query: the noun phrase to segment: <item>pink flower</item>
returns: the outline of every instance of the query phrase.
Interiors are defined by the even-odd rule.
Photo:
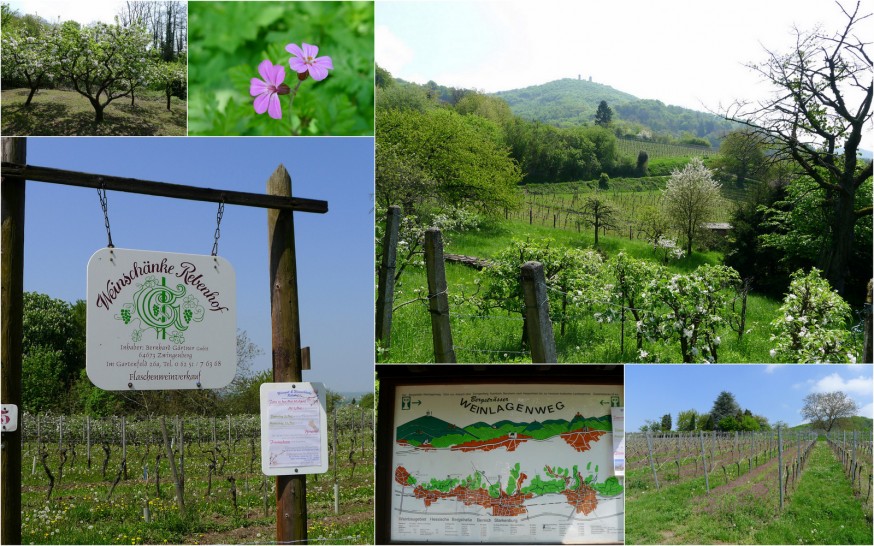
[[[285,76],[284,66],[278,65],[273,65],[270,60],[264,60],[257,68],[263,80],[252,77],[250,87],[250,95],[255,97],[254,106],[256,113],[263,114],[266,110],[272,119],[281,119],[282,113],[278,95],[287,94],[291,91],[288,86],[283,83]]]
[[[331,57],[325,56],[317,58],[318,46],[302,43],[302,48],[293,43],[286,46],[286,50],[294,56],[289,61],[290,67],[300,74],[308,73],[315,81],[320,81],[324,79],[328,76],[328,69],[334,69]],[[299,76],[303,80],[306,76]]]

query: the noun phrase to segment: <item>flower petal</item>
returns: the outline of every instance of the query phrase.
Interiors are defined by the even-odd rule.
[[[334,67],[332,62],[332,58],[329,56],[322,56],[324,57],[319,57],[314,60],[314,64],[318,64],[328,69],[333,69]]]
[[[280,102],[277,94],[269,94],[269,103],[268,112],[270,117],[274,119],[281,119],[282,115]]]
[[[282,84],[285,78],[285,71],[283,65],[277,65],[273,67],[270,81],[277,87]]]
[[[271,96],[276,96],[269,93],[264,93],[255,98],[254,103],[254,108],[257,114],[263,114],[266,110],[267,112],[269,100]]]
[[[318,46],[313,45],[305,43],[302,43],[302,47],[304,54],[305,52],[305,57],[309,57],[314,58],[316,57],[319,49]]]
[[[263,81],[257,78],[252,78],[250,86],[250,95],[255,96],[259,95],[267,91],[267,84]]]
[[[301,58],[305,58],[304,52],[301,49],[297,44],[291,43],[286,46],[286,51],[297,57]]]
[[[273,65],[270,60],[264,60],[259,64],[258,69],[260,75],[262,80],[266,82],[270,82],[270,76],[272,69]]]
[[[302,73],[307,71],[309,67],[301,58],[294,57],[289,60],[290,67],[298,73]]]
[[[328,70],[323,66],[315,64],[309,67],[309,73],[312,78],[317,81],[320,81],[324,79],[328,76]]]

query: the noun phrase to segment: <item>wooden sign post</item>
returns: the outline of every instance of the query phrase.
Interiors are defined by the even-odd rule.
[[[21,408],[22,402],[23,272],[25,195],[25,182],[23,178],[9,176],[4,172],[2,178],[1,196],[2,208],[2,262],[0,284],[2,288],[2,303],[0,351],[2,355],[2,369],[0,373],[0,400],[5,404],[13,404]],[[2,432],[2,456],[0,460],[0,505],[2,509],[0,520],[0,544],[21,544],[21,468],[22,464],[21,437],[21,426],[16,432]],[[24,164],[26,160],[26,142],[24,138],[7,138],[2,138],[2,160]]]
[[[271,290],[272,358],[273,382],[302,382],[300,333],[293,211],[268,210],[269,275]],[[276,476],[277,525],[276,530],[276,542],[307,542],[306,496],[306,476],[302,475]],[[267,194],[287,197],[291,196],[291,179],[284,166],[280,165],[267,181]]]
[[[2,338],[0,344],[2,355],[2,403],[21,407],[21,390],[23,307],[24,201],[26,180],[201,201],[267,208],[270,252],[271,314],[273,337],[273,358],[274,382],[301,381],[301,352],[293,219],[293,211],[326,213],[329,205],[325,201],[292,197],[290,176],[281,164],[269,179],[267,195],[173,184],[26,165],[25,139],[3,137],[2,142],[2,273]],[[21,544],[21,426],[17,431],[2,433],[2,490],[0,527],[2,544]],[[277,480],[277,542],[306,542],[307,533],[305,476],[279,476]]]

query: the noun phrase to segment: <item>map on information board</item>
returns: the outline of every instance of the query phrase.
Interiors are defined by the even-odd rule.
[[[624,484],[614,475],[611,407],[620,406],[622,386],[562,385],[430,385],[397,387],[394,427],[392,498],[392,540],[407,541],[563,543],[622,542],[624,538],[623,510]]]

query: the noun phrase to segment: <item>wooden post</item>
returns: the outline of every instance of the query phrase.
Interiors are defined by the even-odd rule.
[[[9,176],[4,172],[0,186],[0,207],[2,211],[2,251],[0,255],[0,344],[0,398],[4,404],[15,404],[21,416],[22,397],[23,277],[25,198],[25,179]],[[20,426],[15,432],[2,432],[2,456],[0,460],[0,535],[0,544],[21,544],[22,430]],[[2,142],[2,161],[26,164],[26,138],[3,137]]]
[[[783,469],[782,458],[782,431],[780,426],[778,425],[777,429],[778,437],[777,445],[778,459],[778,470],[779,492],[779,505],[781,511],[783,509],[784,501]]]
[[[530,261],[521,266],[521,276],[528,329],[529,344],[531,349],[533,363],[557,363],[557,356],[552,325],[549,315],[549,304],[542,263]]]
[[[87,461],[87,466],[90,471],[92,458],[91,457],[91,428],[90,415],[86,415],[86,427]]]
[[[652,439],[651,434],[648,430],[646,433],[647,444],[648,446],[648,451],[651,469],[654,479],[657,490],[661,489],[660,488],[657,476],[657,473],[654,465],[653,450]]]
[[[338,439],[337,416],[337,409],[335,405],[333,409],[333,451],[334,459],[333,457],[334,489],[334,513],[339,515],[339,493],[338,470]]]
[[[431,315],[432,335],[435,359],[436,363],[452,363],[456,362],[449,318],[449,309],[442,238],[440,230],[436,228],[428,228],[425,233],[425,262],[428,287],[429,309]]]
[[[872,320],[872,284],[874,284],[874,279],[868,281],[867,294],[865,306],[865,317],[864,344],[863,357],[861,362],[866,363],[870,363],[874,362],[874,349],[872,349],[872,338],[874,338],[874,320]]]
[[[122,451],[122,461],[126,461],[126,416],[121,416],[121,429]],[[128,479],[127,472],[127,464],[122,464],[123,472],[123,479],[126,480]]]
[[[174,481],[174,485],[175,489],[177,506],[179,510],[181,518],[185,519],[185,514],[184,493],[180,475],[178,474],[175,460],[175,456],[171,447],[167,432],[165,416],[161,416],[161,428],[163,444],[165,449],[165,455],[169,462],[172,477]],[[156,465],[156,473],[158,472],[157,463]]]
[[[709,494],[709,479],[707,467],[707,461],[704,443],[703,435],[703,431],[699,431],[700,444],[704,475],[705,479],[705,483],[706,493]],[[714,436],[715,438],[715,431],[713,431]]]
[[[268,210],[269,274],[271,293],[272,356],[274,382],[293,382],[302,380],[300,332],[293,211]],[[289,476],[277,476],[276,481],[277,524],[276,529],[276,541],[283,543],[307,543],[306,475]],[[291,197],[291,179],[284,166],[280,165],[267,181],[267,194]]]
[[[378,291],[376,303],[376,341],[381,343],[382,348],[389,348],[391,343],[391,328],[394,298],[394,288],[396,264],[396,256],[401,210],[400,206],[390,206],[387,210],[385,232],[383,242],[382,262],[378,274]]]

